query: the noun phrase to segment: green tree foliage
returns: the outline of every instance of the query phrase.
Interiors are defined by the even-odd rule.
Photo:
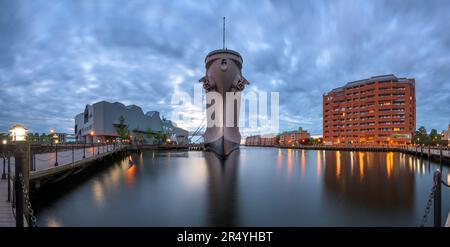
[[[168,136],[168,134],[162,131],[157,131],[155,134],[155,139],[159,141],[160,143],[164,143],[166,140]]]
[[[121,140],[129,140],[130,135],[130,131],[128,129],[127,125],[125,123],[125,118],[121,115],[119,118],[119,123],[116,130],[118,135]]]
[[[422,125],[415,133],[413,138],[413,142],[417,144],[424,145],[435,145],[440,144],[440,145],[444,144],[442,137],[437,131],[436,129],[432,129],[428,135],[426,128]]]

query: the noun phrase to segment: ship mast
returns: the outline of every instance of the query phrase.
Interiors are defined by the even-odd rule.
[[[225,49],[225,17],[223,17],[223,49]]]

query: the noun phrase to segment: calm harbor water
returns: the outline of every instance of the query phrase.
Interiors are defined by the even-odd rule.
[[[396,153],[368,152],[345,152],[248,147],[241,147],[240,151],[236,152],[223,163],[209,152],[159,152],[147,151],[140,154],[134,154],[75,184],[65,185],[45,196],[38,196],[32,204],[37,206],[38,226],[419,226],[423,215],[432,184],[433,171],[443,169],[443,180],[450,181],[449,168],[414,156]],[[450,209],[450,189],[443,187],[443,223]],[[432,225],[433,215],[429,215],[428,225]]]

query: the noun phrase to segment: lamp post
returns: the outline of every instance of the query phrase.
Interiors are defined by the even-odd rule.
[[[83,143],[83,159],[85,159],[85,155],[86,143]]]
[[[23,227],[24,225],[23,219],[24,207],[24,199],[23,195],[24,191],[22,189],[24,186],[28,191],[29,171],[29,144],[26,139],[27,135],[28,129],[21,125],[14,125],[10,130],[10,134],[12,142],[15,146],[14,154],[15,158],[15,175],[14,179],[15,183],[15,196],[16,204],[15,202],[16,212],[16,227]]]
[[[52,136],[53,142],[55,145],[55,156],[56,158],[54,166],[56,166],[54,167],[58,166],[58,145],[59,141],[58,139],[58,135],[53,131],[54,134]]]
[[[55,140],[55,156],[56,158],[54,166],[56,166],[54,167],[58,166],[58,145],[59,141],[57,140]]]
[[[90,131],[91,140],[92,148],[92,157],[94,154],[94,149],[95,151],[94,146],[94,136],[95,132],[94,131]]]

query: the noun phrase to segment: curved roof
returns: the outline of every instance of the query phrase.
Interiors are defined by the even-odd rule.
[[[238,56],[242,59],[241,55],[237,52],[233,50],[225,49],[217,49],[219,50],[215,50],[208,53],[205,59],[206,60],[209,56],[217,54],[224,53],[232,54]]]

